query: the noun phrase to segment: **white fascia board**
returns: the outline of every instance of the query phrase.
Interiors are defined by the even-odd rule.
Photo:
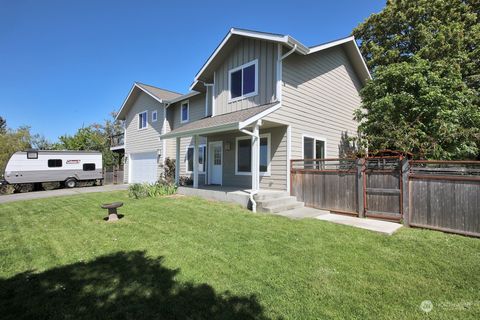
[[[309,54],[324,50],[329,48],[343,44],[355,40],[353,36],[352,36],[345,38],[330,42],[309,48]]]
[[[135,82],[123,103],[115,119],[116,120],[120,119],[117,117],[120,115],[124,108],[126,103],[130,97],[130,96],[135,88],[138,88],[150,96],[157,101],[161,103],[165,102],[161,99],[160,99],[151,93],[147,90],[143,88],[136,83]]]
[[[263,118],[273,112],[277,110],[282,106],[281,102],[278,102],[277,104],[271,107],[270,108],[259,113],[246,120],[239,123],[239,129],[242,129],[255,122]]]
[[[167,139],[181,137],[186,137],[196,135],[208,134],[213,133],[222,132],[232,130],[238,130],[239,128],[239,123],[238,122],[217,126],[205,128],[197,129],[190,130],[177,133],[172,132],[159,136],[163,139]]]

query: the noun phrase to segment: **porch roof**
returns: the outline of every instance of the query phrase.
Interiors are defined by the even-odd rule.
[[[161,135],[162,139],[188,136],[206,134],[234,130],[239,130],[248,126],[254,122],[264,117],[278,109],[281,105],[279,101],[267,104],[242,110],[211,117],[207,117],[199,120],[188,123],[165,134]]]

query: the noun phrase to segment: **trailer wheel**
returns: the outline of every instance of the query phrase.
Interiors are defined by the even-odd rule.
[[[72,178],[68,178],[65,182],[65,186],[68,188],[72,188],[76,187],[77,183],[76,179]]]

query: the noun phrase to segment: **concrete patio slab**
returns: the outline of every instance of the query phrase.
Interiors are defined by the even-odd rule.
[[[316,219],[327,221],[339,224],[351,226],[381,233],[391,235],[395,232],[402,227],[402,224],[391,222],[379,220],[365,218],[361,218],[329,213],[331,214],[319,215]]]
[[[379,220],[355,217],[337,214],[333,214],[328,211],[307,207],[297,209],[289,210],[275,214],[294,219],[312,218],[344,225],[360,228],[385,234],[391,235],[403,226],[398,223],[390,222]]]

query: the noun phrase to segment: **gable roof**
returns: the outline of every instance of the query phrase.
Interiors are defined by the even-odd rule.
[[[230,49],[240,37],[245,37],[275,42],[280,43],[290,48],[295,52],[302,55],[306,55],[318,52],[332,47],[341,45],[344,46],[350,59],[354,62],[354,66],[361,78],[362,83],[371,78],[371,76],[356,43],[355,38],[352,36],[333,41],[309,48],[294,38],[289,35],[286,35],[248,30],[245,29],[231,28],[220,44],[217,47],[204,64],[196,75],[192,84],[189,90],[199,89],[198,83],[205,81],[204,75],[209,73],[214,67],[215,58]]]
[[[129,93],[123,103],[116,117],[116,120],[124,120],[129,109],[135,100],[141,92],[146,93],[154,99],[161,103],[167,103],[170,101],[183,96],[182,94],[168,90],[145,84],[137,82],[135,82],[132,87]]]

